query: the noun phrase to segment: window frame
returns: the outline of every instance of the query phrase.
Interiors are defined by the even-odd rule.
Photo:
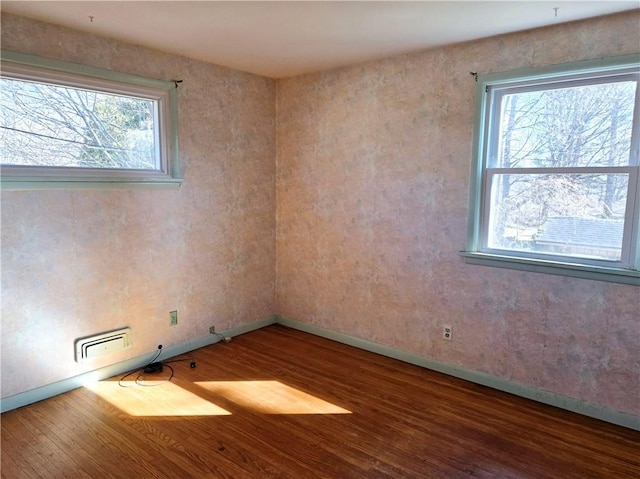
[[[0,170],[0,190],[58,189],[131,188],[179,188],[183,181],[178,155],[177,98],[177,83],[173,81],[163,81],[115,71],[10,51],[3,49],[0,53],[3,77],[20,80],[27,80],[151,100],[156,107],[158,124],[154,131],[160,168],[151,170],[147,169],[68,167],[29,165],[1,165]]]
[[[574,277],[640,286],[640,153],[638,149],[640,130],[637,118],[634,125],[632,135],[631,155],[634,160],[626,169],[630,173],[629,182],[635,181],[635,191],[630,189],[634,197],[627,197],[627,212],[632,218],[633,224],[629,226],[629,216],[625,217],[625,233],[623,240],[630,256],[627,266],[615,261],[583,260],[577,257],[559,256],[485,248],[487,229],[490,190],[486,190],[488,177],[495,176],[497,170],[492,167],[492,172],[487,175],[490,138],[495,137],[497,128],[492,128],[491,89],[509,86],[543,85],[561,80],[578,81],[586,75],[599,74],[604,76],[627,71],[637,73],[640,69],[640,54],[629,55],[521,70],[477,75],[471,169],[470,173],[469,202],[465,250],[459,253],[467,264],[488,266]],[[639,82],[635,102],[636,115],[640,114],[640,86]],[[528,168],[506,168],[510,174],[526,173]],[[576,174],[589,173],[589,168],[577,168]],[[607,167],[591,167],[600,173]],[[624,167],[616,167],[617,172]]]

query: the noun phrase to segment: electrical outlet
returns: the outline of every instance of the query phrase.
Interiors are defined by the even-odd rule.
[[[169,313],[170,317],[170,326],[174,326],[178,324],[178,311],[176,310],[174,311],[172,311]]]
[[[215,326],[210,326],[209,330],[209,334],[217,334],[215,330]]]
[[[442,335],[443,339],[451,341],[452,339],[452,326],[450,325],[443,325],[443,330]]]

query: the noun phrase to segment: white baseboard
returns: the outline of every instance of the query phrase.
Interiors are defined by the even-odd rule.
[[[0,404],[0,412],[5,412],[58,395],[83,386],[89,382],[97,381],[115,376],[144,367],[156,351],[146,355],[134,358],[76,376],[1,399]],[[162,349],[162,360],[190,352],[195,350],[221,341],[221,335],[208,335],[177,345]],[[223,336],[234,337],[275,323],[275,315],[267,318],[219,333]]]
[[[288,327],[333,340],[352,346],[439,372],[485,386],[566,410],[636,430],[640,430],[640,416],[614,410],[598,405],[581,401],[577,399],[542,390],[477,371],[470,370],[445,363],[366,340],[333,331],[295,320],[276,316],[276,323]]]

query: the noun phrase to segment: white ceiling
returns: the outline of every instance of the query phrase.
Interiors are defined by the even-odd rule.
[[[634,9],[640,6],[639,0],[627,1],[453,1],[406,1],[229,1],[225,2],[207,1],[2,1],[2,12],[13,13],[229,67],[274,78],[279,78],[338,67],[432,47]]]

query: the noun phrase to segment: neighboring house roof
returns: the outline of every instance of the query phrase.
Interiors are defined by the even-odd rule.
[[[621,220],[569,217],[549,217],[542,226],[534,241],[538,244],[557,245],[563,245],[568,244],[576,246],[607,248],[612,248],[619,249],[622,243],[623,229],[623,221]]]

